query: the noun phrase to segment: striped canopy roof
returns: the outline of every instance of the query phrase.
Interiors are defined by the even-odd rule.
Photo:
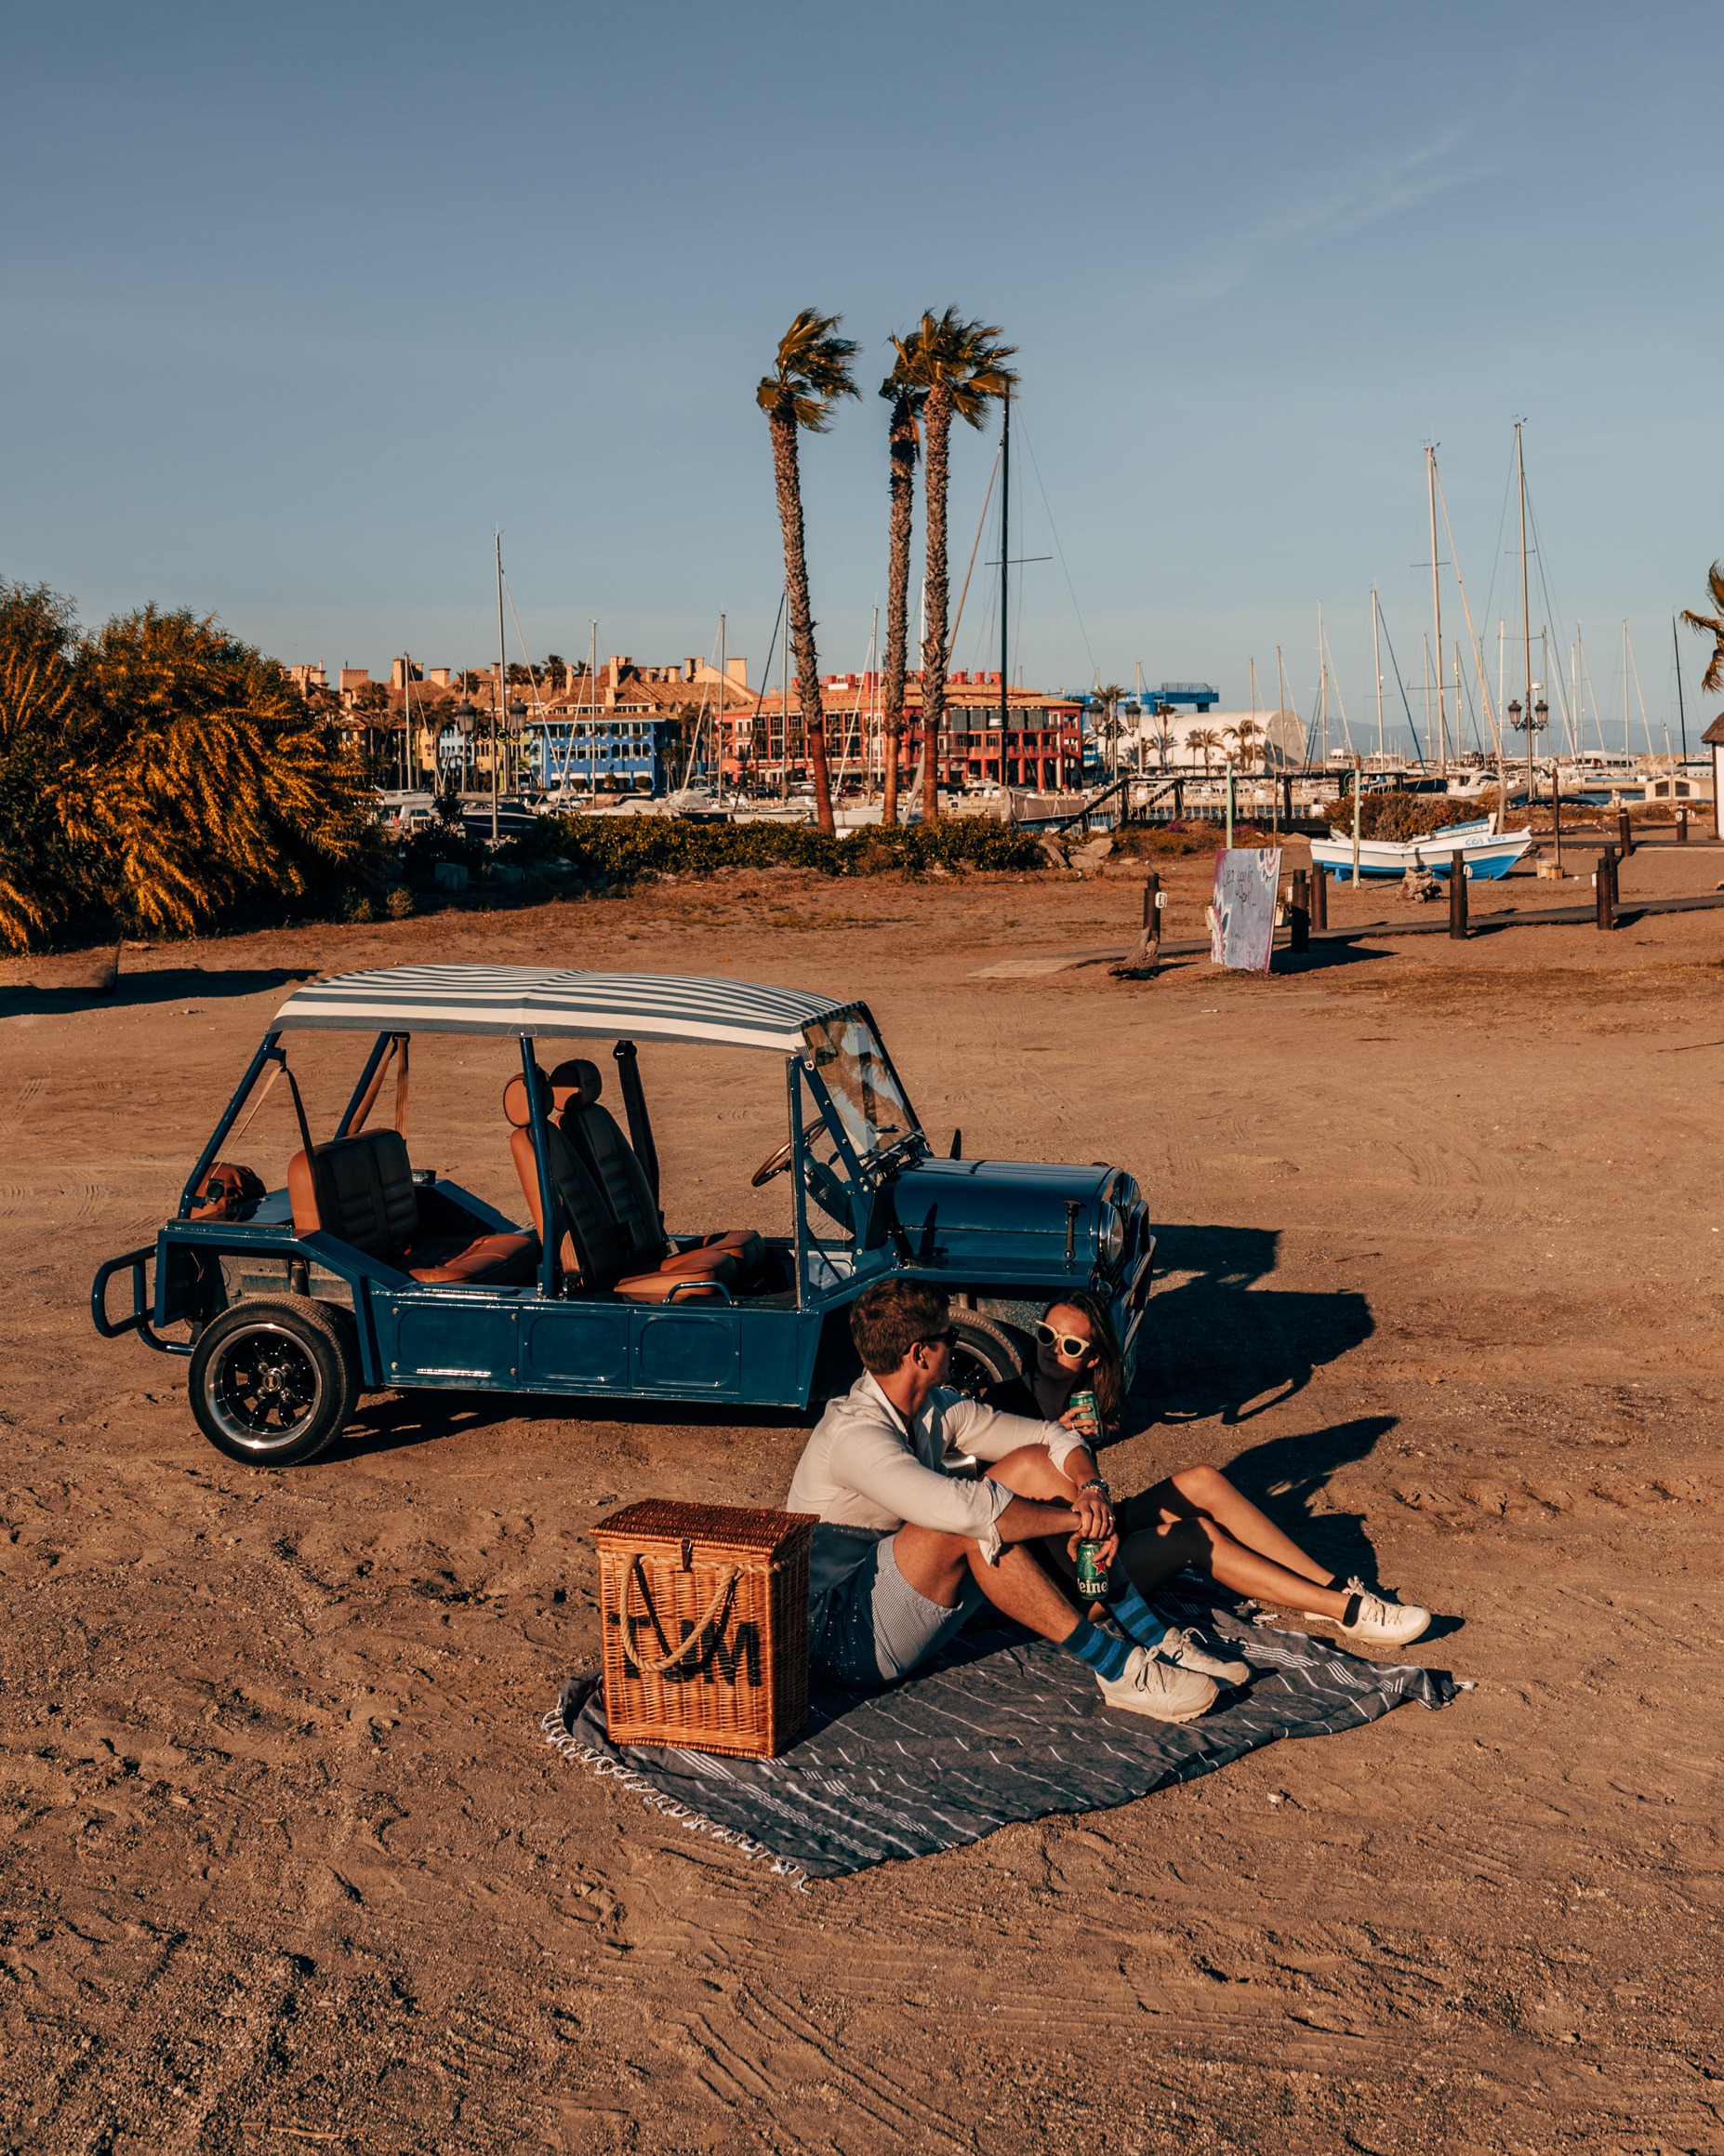
[[[779,987],[723,978],[608,973],[564,968],[417,965],[347,973],[297,990],[275,1015],[274,1027],[545,1036],[585,1036],[704,1043],[797,1053],[804,1046],[803,1027],[848,1007],[831,998]]]

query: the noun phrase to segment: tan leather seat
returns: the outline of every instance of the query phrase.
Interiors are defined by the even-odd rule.
[[[661,1265],[674,1249],[666,1234],[656,1199],[639,1159],[608,1111],[600,1104],[603,1083],[601,1070],[589,1059],[572,1058],[557,1066],[550,1074],[550,1113],[558,1127],[574,1144],[596,1178],[629,1246],[630,1264]],[[763,1237],[756,1231],[734,1231],[707,1235],[695,1251],[683,1252],[684,1258],[697,1256],[700,1250],[721,1251],[734,1258],[744,1277],[758,1267],[766,1254]]]
[[[490,1231],[440,1192],[437,1201],[447,1224],[422,1223],[420,1197],[404,1139],[387,1128],[337,1139],[294,1156],[288,1168],[288,1189],[297,1235],[326,1232],[427,1284],[518,1284],[532,1280],[539,1250],[535,1236]]]
[[[548,1111],[545,1133],[551,1191],[564,1225],[557,1258],[565,1277],[589,1292],[610,1292],[630,1300],[658,1302],[722,1299],[719,1289],[731,1287],[739,1276],[736,1258],[726,1250],[703,1248],[684,1253],[670,1252],[649,1271],[632,1271],[630,1247],[598,1181]],[[512,1128],[511,1147],[529,1210],[541,1239],[546,1234],[524,1078],[514,1078],[505,1090],[505,1111]]]

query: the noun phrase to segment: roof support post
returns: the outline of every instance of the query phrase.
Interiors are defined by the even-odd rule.
[[[555,1298],[557,1286],[557,1257],[559,1243],[556,1200],[550,1173],[544,1109],[534,1036],[523,1034],[520,1038],[523,1071],[529,1110],[529,1127],[535,1160],[542,1230],[538,1291],[542,1298]]]
[[[191,1173],[182,1191],[177,1218],[183,1219],[189,1216],[198,1184],[216,1160],[219,1149],[241,1111],[266,1063],[282,1058],[278,1045],[280,1037],[279,1030],[268,1031]]]

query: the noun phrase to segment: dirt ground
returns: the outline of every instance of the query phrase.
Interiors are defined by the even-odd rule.
[[[0,968],[0,1291],[7,1479],[0,1630],[0,2147],[34,2151],[1018,2150],[1723,2153],[1717,1784],[1723,1246],[1715,1134],[1724,1048],[1724,912],[1349,946],[1264,979],[1182,961],[1153,984],[1113,983],[1099,966],[1028,979],[977,978],[1004,957],[1129,943],[1139,906],[1132,878],[845,882],[752,873],[620,899],[130,951],[111,1001],[44,993],[55,965]],[[367,1396],[347,1438],[309,1469],[264,1474],[232,1468],[194,1431],[178,1364],[93,1336],[86,1306],[94,1264],[148,1238],[285,989],[309,972],[437,958],[728,973],[869,998],[938,1147],[959,1122],[969,1155],[1123,1163],[1143,1181],[1162,1235],[1149,1345],[1126,1437],[1107,1461],[1117,1488],[1213,1459],[1342,1573],[1372,1573],[1442,1614],[1412,1656],[1477,1682],[1452,1706],[1268,1751],[1123,1810],[1013,1827],[971,1849],[798,1891],[557,1759],[537,1729],[564,1673],[596,1658],[590,1523],[637,1496],[778,1501],[802,1437],[795,1417],[732,1424],[448,1393]],[[785,1182],[751,1195],[747,1174],[782,1135],[783,1077],[775,1058],[646,1049],[673,1228],[778,1224]],[[508,1199],[503,1044],[440,1041],[415,1049],[414,1157]],[[1629,863],[1624,892],[1715,887],[1724,854],[1701,847]],[[279,1179],[291,1111],[274,1098],[240,1154]],[[335,1104],[340,1040],[307,1053],[312,1116]],[[1176,872],[1174,934],[1201,913],[1197,865]],[[1527,879],[1516,903],[1561,902]]]

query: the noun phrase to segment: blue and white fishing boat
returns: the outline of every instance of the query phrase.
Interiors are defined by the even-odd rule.
[[[1505,878],[1532,843],[1531,829],[1497,834],[1491,817],[1453,825],[1406,842],[1361,839],[1358,847],[1360,877],[1401,877],[1410,869],[1426,870],[1440,877],[1447,876],[1453,853],[1462,854],[1468,881]],[[1351,882],[1355,846],[1350,833],[1341,834],[1332,826],[1329,839],[1311,841],[1312,863],[1329,870],[1339,881]]]

